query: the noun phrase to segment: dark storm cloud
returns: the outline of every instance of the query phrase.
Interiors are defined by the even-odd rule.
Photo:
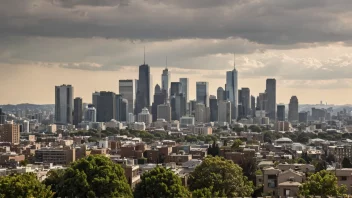
[[[25,1],[14,0],[6,3],[0,9],[0,19],[1,35],[6,36],[12,35],[85,38],[97,37],[142,40],[165,40],[185,38],[225,39],[231,37],[238,37],[259,43],[268,44],[285,45],[299,43],[307,43],[333,41],[345,41],[350,40],[351,30],[351,23],[348,19],[352,5],[351,0],[293,0],[238,0],[234,1],[226,0],[162,0],[131,0],[127,1],[99,0],[51,0]]]

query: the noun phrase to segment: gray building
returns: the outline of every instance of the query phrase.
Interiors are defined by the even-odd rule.
[[[213,122],[217,121],[218,119],[218,101],[216,97],[211,95],[209,101],[210,99],[210,121]]]
[[[251,99],[251,116],[254,117],[255,117],[256,105],[256,99],[252,94]]]
[[[226,76],[226,86],[225,90],[227,95],[226,99],[228,99],[232,104],[232,114],[231,112],[232,119],[237,119],[238,115],[238,77],[238,73],[235,66],[235,61],[234,63],[234,69],[231,71],[227,71]]]
[[[161,104],[157,106],[157,119],[164,119],[169,122],[171,121],[171,108],[170,104]]]
[[[308,122],[308,112],[299,112],[299,117],[298,115],[299,118],[298,119],[299,123],[302,123],[307,124]]]
[[[58,124],[72,124],[73,120],[73,87],[70,85],[63,85],[59,86],[55,86],[55,122]]]
[[[103,91],[104,92],[100,92],[100,94],[98,98],[97,107],[97,122],[108,122],[112,120],[112,119],[116,119],[116,97],[115,93],[111,92],[107,92]]]
[[[100,94],[100,92],[94,92],[92,95],[92,104],[93,104],[95,108],[97,108],[98,98]]]
[[[276,119],[276,106],[277,108],[276,99],[276,79],[267,79],[266,81],[266,85],[267,103],[267,110],[266,108],[267,115],[270,119],[275,121]]]
[[[128,111],[129,109],[128,100],[123,97],[124,96],[120,94],[116,94],[118,95],[115,95],[116,107],[116,116],[115,120],[120,121],[126,122],[128,117]]]
[[[85,110],[84,120],[88,122],[96,122],[97,112],[95,107],[93,106],[95,105],[89,104],[87,108]]]
[[[136,96],[135,113],[137,115],[141,112],[144,107],[148,108],[149,109],[151,102],[150,104],[150,99],[151,93],[150,95],[151,84],[151,80],[150,69],[149,65],[145,64],[139,66],[139,76],[137,90]]]
[[[288,121],[293,122],[297,122],[299,117],[298,112],[298,98],[296,96],[292,96],[290,100],[288,112]]]
[[[209,107],[209,83],[207,82],[196,82],[196,99],[197,103],[201,103],[205,105],[207,107]]]
[[[189,79],[187,78],[180,78],[179,81],[181,83],[182,89],[181,89],[183,94],[185,97],[187,104],[189,100]]]
[[[161,82],[161,90],[165,90],[167,94],[167,98],[169,94],[169,92],[170,81],[171,75],[169,71],[168,68],[165,68],[162,73]]]
[[[241,116],[244,117],[251,117],[251,102],[250,89],[248,88],[241,88],[243,89],[239,90],[239,104],[241,104],[242,108],[241,110],[242,114]]]
[[[74,100],[74,112],[73,121],[73,125],[78,126],[78,124],[82,122],[83,114],[83,103],[82,98],[78,97],[77,96]]]
[[[136,80],[130,79],[126,79],[128,80],[119,80],[119,94],[121,94],[123,98],[127,99],[128,103],[128,113],[134,113],[134,108],[136,93]]]
[[[181,92],[180,94],[174,95],[172,96],[170,101],[171,105],[171,116],[172,120],[180,120],[181,117],[185,115],[186,115],[186,101],[185,97]]]
[[[277,106],[277,120],[280,121],[285,121],[286,117],[285,116],[285,106],[284,104],[280,104],[278,105]]]
[[[225,100],[226,96],[225,91],[222,87],[218,87],[217,92],[217,98],[218,102],[221,101]]]
[[[166,99],[167,95],[166,90],[162,90],[158,84],[155,86],[154,93],[154,98],[152,106],[152,118],[153,122],[157,120],[157,115],[158,107],[161,103],[162,104],[166,103]]]
[[[182,93],[182,86],[181,82],[171,82],[170,97],[173,96],[177,95],[178,94]]]
[[[230,101],[222,100],[224,101],[219,101],[218,108],[218,122],[226,122],[230,124],[231,124],[231,103]]]

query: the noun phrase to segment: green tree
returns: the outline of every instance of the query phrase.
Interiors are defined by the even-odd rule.
[[[109,158],[99,155],[93,155],[83,158],[71,164],[71,166],[65,170],[65,171],[62,175],[58,174],[58,176],[61,181],[55,185],[55,189],[58,197],[132,197],[131,189],[128,183],[124,174],[124,171],[121,166],[112,162]],[[53,176],[54,180],[56,179],[56,176]]]
[[[262,132],[262,129],[257,125],[252,125],[247,128],[252,132]]]
[[[345,157],[342,161],[342,167],[345,168],[352,168],[352,165],[349,159]]]
[[[19,162],[20,167],[21,166],[28,166],[26,165],[30,162],[26,159]]]
[[[157,167],[148,172],[143,174],[141,178],[141,182],[137,184],[134,193],[134,197],[136,198],[151,197],[155,198],[170,197],[190,197],[189,191],[183,186],[180,178],[174,173],[169,169],[163,167],[157,166]]]
[[[303,158],[299,158],[296,160],[298,164],[306,164],[307,163]]]
[[[204,188],[211,189],[211,194],[213,195],[217,194],[222,197],[224,196],[229,197],[237,197],[250,196],[253,191],[253,182],[248,181],[247,177],[243,176],[242,168],[235,164],[231,161],[220,157],[207,157],[200,165],[196,167],[195,171],[190,174],[189,183],[189,187],[191,191],[195,191]]]
[[[239,151],[240,149],[240,145],[242,145],[242,141],[240,139],[236,139],[232,145],[231,148],[233,151]]]
[[[210,188],[206,188],[198,189],[192,192],[192,198],[209,198],[218,197],[222,197],[218,192],[214,192],[213,194],[212,187]]]
[[[65,172],[65,169],[52,169],[54,170],[50,170],[47,174],[47,175],[46,179],[42,182],[47,186],[50,186],[52,191],[56,193],[58,191],[57,187],[60,186],[63,181],[62,179]]]
[[[38,180],[34,174],[30,173],[24,173],[26,174],[12,175],[6,176],[4,177],[0,177],[0,197],[13,198],[29,198],[33,197],[48,198],[53,197],[53,192],[49,189],[51,188],[44,185],[46,184],[43,184]]]
[[[337,182],[337,177],[332,173],[328,171],[324,170],[319,172],[318,172],[309,176],[307,180],[300,186],[300,192],[299,190],[300,195],[307,197],[312,196],[319,196],[323,197],[334,196],[339,196],[343,195],[346,191],[347,190],[346,186],[342,185],[343,186],[339,186]]]
[[[316,173],[322,171],[322,170],[326,170],[327,166],[326,167],[326,162],[322,160],[315,160],[317,161],[313,161],[312,163],[315,167],[315,171]]]

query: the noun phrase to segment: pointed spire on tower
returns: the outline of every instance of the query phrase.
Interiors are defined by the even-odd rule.
[[[144,66],[145,64],[145,45],[144,47]]]
[[[166,70],[168,66],[167,57],[166,55],[166,57]]]
[[[236,65],[235,61],[236,57],[235,56],[235,52],[234,54],[234,69],[236,69]]]

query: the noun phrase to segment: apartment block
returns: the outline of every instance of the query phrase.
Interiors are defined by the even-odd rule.
[[[66,147],[64,148],[42,148],[38,150],[35,151],[35,158],[36,162],[51,163],[52,163],[56,165],[58,164],[63,165],[71,164],[70,163],[75,161],[76,159],[76,153],[75,148]]]
[[[18,144],[20,141],[20,126],[16,124],[1,124],[0,127],[0,142],[9,142],[13,144]]]

